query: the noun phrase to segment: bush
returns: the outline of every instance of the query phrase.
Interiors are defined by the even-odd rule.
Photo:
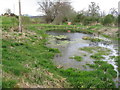
[[[104,25],[108,25],[107,26],[112,24],[115,20],[114,16],[110,14],[106,16],[102,19],[101,23]]]
[[[99,18],[95,17],[89,17],[91,16],[87,17],[86,17],[83,22],[84,25],[89,25],[96,22],[99,22]]]
[[[82,14],[79,14],[75,17],[74,22],[83,22],[85,18],[86,17]]]

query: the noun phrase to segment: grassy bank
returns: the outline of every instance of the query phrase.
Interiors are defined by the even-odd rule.
[[[114,88],[115,86],[113,82],[110,74],[106,73],[104,73],[102,69],[93,71],[81,71],[74,69],[67,69],[67,70],[56,68],[58,67],[53,64],[52,60],[55,54],[60,52],[56,49],[49,48],[45,46],[45,43],[48,41],[45,39],[47,36],[43,30],[37,30],[37,29],[32,27],[32,28],[21,34],[22,33],[7,32],[3,32],[3,46],[2,44],[3,52],[3,87],[38,87],[58,87],[56,88],[62,87],[66,88],[66,87],[85,88]],[[104,79],[102,78],[104,75]],[[109,78],[108,76],[109,74]]]
[[[3,28],[3,29],[2,50],[2,59],[3,75],[3,79],[2,84],[3,82],[3,88],[32,88],[36,87],[43,88],[72,88],[70,87],[79,88],[115,88],[115,85],[112,79],[116,77],[116,73],[113,71],[113,67],[105,62],[95,62],[92,67],[95,67],[93,71],[80,71],[76,69],[71,68],[64,70],[66,69],[59,68],[53,64],[53,60],[54,56],[56,53],[60,53],[58,49],[55,49],[46,47],[47,39],[48,35],[44,32],[47,30],[58,30],[66,31],[71,28],[63,29],[66,25],[61,25],[59,30],[58,28],[60,26],[54,25],[33,25],[25,27],[25,29],[23,33],[13,32],[9,32],[9,28],[5,29],[4,27],[8,24],[4,23]],[[76,30],[72,25],[72,27],[71,31],[76,32],[84,32],[88,33],[93,32],[92,30],[84,29],[78,29]],[[90,48],[89,51],[93,52]],[[78,27],[82,27],[84,26],[80,26]],[[55,27],[54,28],[54,29],[51,28]],[[7,22],[9,21],[4,21]]]
[[[3,61],[2,59],[3,65],[3,88],[8,87],[8,88],[11,87],[11,88],[16,87],[53,87],[67,87],[66,83],[67,84],[68,84],[63,77],[60,76],[57,72],[57,67],[53,65],[52,60],[55,53],[59,53],[60,52],[56,49],[48,48],[45,46],[46,39],[44,39],[46,36],[43,31],[35,32],[36,29],[32,30],[34,31],[28,31],[21,34],[22,33],[7,32],[3,32],[3,42],[2,46],[3,50]]]

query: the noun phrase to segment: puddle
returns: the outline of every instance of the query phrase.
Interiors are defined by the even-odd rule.
[[[49,41],[53,43],[49,44],[48,45],[48,46],[54,48],[58,48],[61,52],[62,53],[58,54],[54,57],[54,61],[56,65],[60,65],[64,67],[65,68],[72,68],[70,67],[75,68],[82,70],[93,70],[88,67],[84,68],[86,67],[82,66],[88,63],[92,64],[93,62],[93,61],[91,58],[90,60],[88,55],[83,57],[83,60],[80,62],[73,59],[70,59],[70,57],[77,56],[82,56],[82,55],[87,53],[78,49],[84,47],[89,46],[89,43],[91,43],[87,41],[82,39],[83,36],[90,36],[90,35],[79,33],[75,33],[59,32],[55,32],[51,31],[46,33],[48,33],[48,34],[56,36],[63,35],[67,36],[70,40],[71,41],[58,41],[54,39],[55,40]]]

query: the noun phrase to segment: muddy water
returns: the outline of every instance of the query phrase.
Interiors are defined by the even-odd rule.
[[[119,72],[118,74],[117,66],[114,60],[115,59],[110,59],[109,56],[117,56],[117,47],[116,45],[111,43],[107,44],[103,42],[104,43],[93,43],[87,40],[83,40],[82,37],[87,36],[92,37],[92,35],[85,34],[81,33],[75,33],[61,32],[55,31],[51,31],[46,33],[52,35],[56,36],[63,35],[64,35],[68,37],[69,38],[68,42],[66,39],[65,41],[53,39],[50,38],[50,42],[47,46],[54,48],[58,48],[61,52],[62,53],[58,54],[54,57],[54,61],[53,61],[56,65],[61,66],[66,69],[67,68],[76,68],[82,70],[90,70],[88,71],[93,70],[87,66],[84,65],[89,64],[93,64],[93,62],[94,60],[90,58],[90,56],[91,54],[78,49],[80,48],[88,46],[88,47],[91,46],[98,46],[107,48],[111,50],[112,51],[110,55],[106,56],[103,56],[107,59],[103,60],[108,62],[108,63],[113,65],[114,67],[114,69],[117,73],[117,78],[113,81],[118,82],[118,78]],[[74,57],[75,56],[82,56],[83,58],[82,62],[81,60],[80,62],[73,59],[70,59],[70,57]],[[110,40],[100,36],[99,38],[103,39],[107,41],[108,41],[112,42]],[[116,86],[118,86],[117,84]]]

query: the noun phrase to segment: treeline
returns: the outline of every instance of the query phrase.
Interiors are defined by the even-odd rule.
[[[117,9],[113,8],[110,9],[109,14],[106,15],[105,12],[100,10],[100,6],[95,3],[96,2],[91,2],[90,5],[89,5],[87,10],[82,10],[78,12],[75,11],[72,6],[70,2],[68,1],[60,0],[56,0],[56,2],[49,0],[43,0],[42,2],[38,2],[39,7],[39,11],[44,13],[45,14],[45,18],[43,19],[47,22],[45,23],[61,24],[65,23],[66,22],[72,22],[74,24],[80,24],[87,25],[100,24],[109,26],[113,25],[113,26],[117,25],[118,21],[118,14]]]
[[[112,26],[110,25],[115,26],[119,25],[118,24],[118,17],[115,17],[111,14],[109,14],[103,17],[96,17],[90,16],[86,16],[82,14],[78,14],[74,19],[74,23],[77,23],[85,25],[92,25],[101,24],[107,26]]]
[[[32,23],[36,24],[41,23],[45,23],[58,25],[67,24],[67,22],[72,22],[72,24],[90,25],[103,24],[101,25],[110,26],[118,26],[118,20],[120,17],[117,11],[117,9],[113,8],[110,9],[109,14],[105,14],[105,12],[100,10],[99,4],[98,6],[95,2],[91,2],[90,5],[89,5],[87,10],[83,10],[76,12],[73,8],[70,2],[68,1],[60,0],[56,0],[56,2],[54,1],[48,0],[44,0],[41,2],[42,1],[38,1],[39,8],[38,9],[39,12],[43,12],[44,14],[44,16],[42,16],[35,18],[30,18],[29,16],[25,15],[22,16],[22,24],[25,25]],[[12,13],[10,9],[9,9],[3,14],[1,15],[4,16],[9,16],[14,17],[18,19],[18,16]]]

